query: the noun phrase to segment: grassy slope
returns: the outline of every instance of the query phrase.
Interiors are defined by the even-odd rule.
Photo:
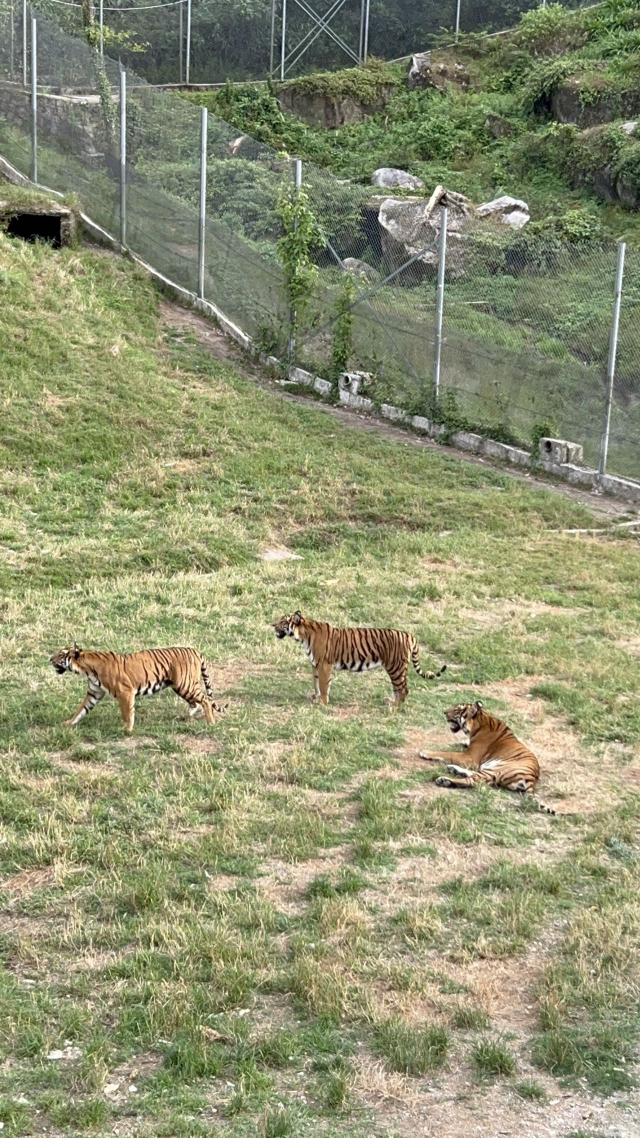
[[[105,254],[24,247],[0,237],[0,356],[3,360],[0,566],[2,590],[0,855],[3,969],[0,984],[0,1116],[8,1133],[99,1131],[164,1136],[217,1134],[281,1134],[388,1134],[382,1115],[368,1120],[362,1055],[416,1078],[469,1059],[481,1076],[507,1078],[514,1063],[527,1070],[531,1038],[499,1040],[463,965],[476,959],[511,959],[552,922],[565,921],[539,995],[536,1058],[542,1070],[586,1078],[598,1090],[624,1089],[637,1026],[632,1014],[637,997],[637,798],[613,808],[640,725],[635,700],[640,666],[631,649],[640,627],[638,548],[619,539],[578,541],[557,531],[589,522],[585,509],[494,471],[342,428],[319,410],[286,404],[159,325],[155,295],[136,270]],[[451,701],[474,694],[527,730],[500,681],[513,679],[545,696],[554,715],[564,712],[581,736],[590,773],[604,754],[614,793],[603,810],[580,771],[593,813],[552,820],[516,808],[500,794],[446,795],[396,753],[414,729],[408,754]],[[106,702],[75,732],[60,725],[80,699],[79,684],[56,677],[46,661],[51,650],[72,640],[121,649],[189,641],[208,653],[232,708],[211,731],[167,694],[141,704],[132,747],[124,740],[115,702]],[[308,704],[312,678],[303,655],[271,635],[268,620],[295,606],[337,622],[397,624],[417,633],[431,661],[448,660],[447,682],[428,686],[415,679],[405,711],[390,715],[384,676],[337,678],[329,713]],[[465,883],[446,871],[438,851],[443,841],[452,854],[477,845],[488,865]],[[444,886],[415,894],[393,876],[409,854]],[[303,559],[265,565],[256,554],[272,542],[284,542]],[[69,1041],[83,1052],[76,1061],[47,1061],[46,1054]],[[537,840],[536,866],[521,860]]]

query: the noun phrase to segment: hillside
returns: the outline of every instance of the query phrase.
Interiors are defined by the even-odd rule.
[[[264,142],[305,158],[340,175],[368,183],[375,168],[395,165],[423,179],[427,196],[438,182],[479,202],[506,193],[528,201],[535,226],[545,233],[580,242],[601,240],[605,233],[638,241],[637,209],[640,202],[640,142],[637,134],[626,133],[620,125],[640,115],[640,4],[635,0],[607,0],[593,8],[572,12],[558,4],[527,11],[511,34],[496,37],[462,36],[457,47],[446,46],[432,52],[433,87],[407,91],[405,65],[392,67],[374,62],[367,69],[304,77],[271,89],[234,85],[219,92],[188,96]],[[295,93],[300,101],[313,95],[335,100],[352,97],[369,107],[384,90],[383,106],[362,123],[329,130],[304,124],[281,107],[283,95]]]
[[[640,572],[638,544],[609,532],[583,537],[564,532],[595,525],[591,513],[563,496],[432,450],[345,427],[325,410],[291,400],[212,355],[193,316],[165,304],[135,266],[96,249],[27,246],[0,233],[0,349],[5,377],[1,425],[0,824],[0,1117],[6,1135],[80,1135],[378,1138],[419,1133],[426,1120],[450,1138],[483,1124],[512,1138],[581,1132],[587,1116],[597,1130],[630,1138],[638,1128],[638,801]],[[228,713],[212,728],[188,718],[179,700],[167,692],[139,704],[135,734],[125,739],[116,702],[105,700],[75,731],[61,724],[81,699],[82,683],[54,674],[48,655],[73,641],[117,650],[192,642],[212,659],[217,696],[231,700]],[[391,714],[385,675],[337,676],[329,710],[310,704],[311,670],[298,645],[274,638],[270,621],[298,607],[319,618],[408,628],[421,640],[423,662],[449,664],[443,680],[428,685],[414,675],[403,711]],[[416,760],[418,747],[450,746],[442,710],[459,700],[481,698],[535,747],[542,765],[541,797],[558,809],[554,819],[496,791],[455,794],[433,786],[436,772]],[[298,559],[262,560],[273,549],[294,551]]]

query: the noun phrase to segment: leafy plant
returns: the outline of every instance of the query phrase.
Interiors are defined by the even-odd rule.
[[[353,307],[356,296],[355,284],[349,275],[345,274],[342,283],[341,288],[336,301],[337,317],[333,324],[332,339],[331,378],[336,387],[339,375],[347,369],[349,360],[353,353],[353,326],[354,322]]]
[[[284,275],[285,287],[290,310],[290,337],[294,339],[318,276],[318,270],[311,257],[312,250],[323,247],[324,238],[314,215],[309,206],[309,198],[304,189],[290,188],[282,194],[278,202],[277,213],[285,234],[278,240],[278,252]]]

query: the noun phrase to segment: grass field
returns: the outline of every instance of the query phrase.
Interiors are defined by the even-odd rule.
[[[99,251],[29,248],[0,236],[1,481],[0,832],[0,1118],[6,1135],[290,1136],[547,1135],[630,1138],[638,1133],[640,801],[640,561],[636,542],[615,532],[581,538],[561,531],[595,524],[583,506],[494,470],[341,425],[320,408],[292,403],[209,355],[181,323],[162,324],[156,293],[135,268]],[[106,700],[75,730],[61,726],[84,694],[81,682],[54,674],[47,657],[71,641],[117,650],[189,642],[207,653],[229,713],[210,729],[170,693],[139,703],[134,736],[125,737],[116,703]],[[444,679],[428,685],[414,676],[406,706],[392,714],[385,675],[337,677],[329,710],[311,705],[311,668],[296,644],[276,641],[268,622],[295,608],[338,623],[394,624],[417,634],[424,664],[448,663]],[[552,819],[499,792],[455,793],[437,789],[416,750],[447,742],[442,710],[465,697],[481,698],[535,747],[543,768],[539,795],[559,811]],[[273,548],[292,550],[299,560],[263,561]]]

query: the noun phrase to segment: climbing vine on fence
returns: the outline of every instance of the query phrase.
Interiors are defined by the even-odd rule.
[[[342,286],[336,302],[336,306],[338,315],[333,327],[332,350],[331,377],[333,384],[337,388],[338,376],[347,369],[349,361],[353,354],[353,326],[354,322],[353,307],[356,296],[354,281],[346,274],[342,282]]]
[[[284,234],[278,241],[278,252],[285,279],[285,286],[291,314],[290,336],[295,336],[318,276],[318,270],[312,259],[312,251],[324,246],[324,237],[314,214],[310,208],[308,196],[304,190],[291,187],[281,195],[277,207],[277,214],[283,226]]]

